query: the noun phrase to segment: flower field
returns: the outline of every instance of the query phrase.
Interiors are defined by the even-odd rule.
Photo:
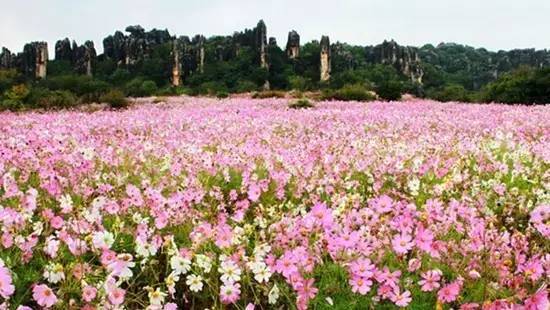
[[[363,104],[336,102],[318,103],[314,109],[290,110],[284,100],[229,99],[222,101],[188,98],[165,104],[145,104],[123,111],[0,114],[0,299],[5,309],[392,309],[402,307],[420,309],[549,309],[547,285],[550,277],[550,106],[519,106],[444,104],[426,101]]]

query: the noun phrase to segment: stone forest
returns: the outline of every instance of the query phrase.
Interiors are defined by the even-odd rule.
[[[452,43],[444,43],[419,47],[402,46],[392,40],[373,46],[355,46],[339,42],[333,43],[328,36],[322,36],[321,40],[302,44],[298,31],[290,30],[284,50],[279,47],[274,37],[269,38],[266,24],[261,20],[253,29],[247,29],[229,36],[176,36],[165,30],[154,29],[147,31],[140,26],[128,26],[124,32],[118,31],[103,40],[103,54],[98,54],[92,40],[80,45],[68,38],[56,41],[54,58],[50,60],[47,42],[33,42],[25,45],[22,52],[14,53],[3,47],[0,56],[0,86],[7,90],[9,84],[16,84],[25,80],[42,89],[68,91],[84,100],[98,100],[100,93],[112,88],[122,89],[125,95],[137,97],[158,94],[183,93],[223,96],[230,93],[273,90],[322,91],[326,98],[344,99],[348,97],[358,99],[369,99],[374,94],[382,99],[397,100],[405,93],[446,101],[486,101],[535,103],[548,102],[548,93],[540,93],[540,86],[528,87],[544,80],[550,66],[550,51],[529,49],[493,52]],[[523,96],[516,96],[517,91],[507,84],[510,79],[528,90]],[[78,87],[84,83],[90,87]],[[503,89],[502,82],[508,86]]]

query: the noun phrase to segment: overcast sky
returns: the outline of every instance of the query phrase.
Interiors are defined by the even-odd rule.
[[[231,34],[235,31],[253,27],[259,19],[264,19],[268,28],[268,36],[276,36],[279,46],[285,46],[288,31],[294,29],[300,33],[303,43],[320,37],[324,34],[329,35],[332,42],[339,41],[362,45],[373,45],[392,38],[401,44],[419,46],[427,43],[456,42],[492,50],[535,47],[539,49],[550,48],[550,0],[330,0],[123,0],[0,0],[0,46],[5,46],[14,51],[21,51],[25,42],[41,40],[48,42],[53,58],[53,47],[57,39],[68,37],[81,43],[85,40],[93,40],[98,51],[102,52],[102,39],[117,29],[123,30],[127,25],[139,24],[148,29],[152,28],[167,29],[174,35],[192,35],[201,33],[207,36],[218,34]]]

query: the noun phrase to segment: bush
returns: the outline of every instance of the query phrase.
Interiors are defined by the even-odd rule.
[[[77,99],[75,95],[68,91],[52,91],[49,96],[41,100],[42,104],[40,105],[46,105],[46,107],[54,107],[67,108],[75,106],[77,102]]]
[[[5,94],[5,97],[10,100],[22,102],[29,96],[30,92],[29,88],[24,84],[18,84],[20,85],[15,85],[10,88]]]
[[[467,102],[471,101],[471,97],[468,91],[461,85],[456,84],[448,85],[441,89],[430,93],[428,97],[442,102],[448,102],[452,101],[461,102]]]
[[[77,102],[77,98],[74,94],[69,91],[63,90],[51,91],[44,89],[33,89],[29,98],[29,104],[35,107],[43,108],[47,109],[58,108],[67,108],[75,106]]]
[[[128,107],[129,103],[126,97],[122,91],[118,90],[114,89],[116,90],[112,90],[101,96],[100,101],[104,103],[108,103],[113,108],[123,108]]]
[[[239,80],[235,88],[235,92],[240,93],[245,93],[255,91],[259,88],[258,87],[254,82],[246,80],[241,80],[240,82]]]
[[[290,88],[294,90],[303,91],[304,91],[308,90],[312,83],[309,79],[306,78],[301,76],[290,76],[289,79]]]
[[[152,95],[157,92],[158,88],[155,82],[150,80],[144,80],[140,78],[136,78],[126,84],[125,88],[128,95],[134,97],[147,97]]]
[[[401,99],[402,92],[403,90],[403,86],[401,82],[393,80],[383,82],[376,87],[376,92],[380,98],[390,101],[395,101]]]
[[[226,98],[230,97],[229,96],[229,93],[225,91],[221,91],[217,93],[216,96],[216,97],[221,99]]]
[[[195,90],[197,94],[211,95],[211,96],[215,95],[220,92],[226,92],[228,91],[227,87],[223,84],[218,82],[207,82],[202,84]]]
[[[21,101],[10,99],[5,99],[0,102],[0,110],[6,110],[15,111],[20,110],[23,108],[23,104]]]
[[[276,98],[284,98],[286,97],[286,93],[283,91],[264,91],[260,92],[257,92],[252,95],[252,98],[257,99]]]
[[[294,109],[303,109],[312,108],[315,106],[307,99],[300,99],[298,100],[293,102],[288,105],[289,108]]]
[[[329,100],[352,101],[371,101],[377,98],[367,89],[363,86],[359,84],[355,84],[353,85],[346,85],[342,88],[337,90],[327,90],[323,92],[322,97],[323,100]]]
[[[18,72],[14,69],[11,69],[7,70],[0,70],[0,95],[5,91],[14,85],[21,77]]]

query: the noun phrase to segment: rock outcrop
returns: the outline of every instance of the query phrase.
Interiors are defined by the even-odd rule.
[[[267,57],[267,28],[263,20],[260,20],[255,29],[255,44],[260,56],[260,67],[262,68],[266,68],[266,70],[268,66]]]
[[[294,30],[292,30],[288,35],[288,39],[286,47],[286,51],[287,55],[290,59],[295,59],[299,57],[300,51],[300,37],[298,33]]]
[[[321,51],[320,54],[320,81],[325,82],[330,80],[331,70],[331,49],[330,40],[328,36],[322,36],[320,44]]]
[[[55,60],[62,61],[67,61],[72,63],[74,58],[73,51],[71,44],[71,41],[67,38],[65,38],[65,39],[57,41],[55,45]]]
[[[421,67],[421,63],[418,51],[418,49],[413,47],[403,46],[398,45],[395,41],[391,40],[392,41],[385,41],[381,44],[374,47],[369,52],[367,57],[370,62],[375,63],[392,65],[400,72],[411,79],[412,82],[421,84],[424,73]]]
[[[41,79],[45,78],[47,74],[48,52],[48,47],[46,42],[32,42],[24,46],[23,52],[21,56],[21,68],[23,72],[26,76]]]
[[[93,41],[87,41],[82,45],[77,47],[76,43],[73,43],[73,65],[76,72],[80,74],[85,74],[92,77],[93,71],[93,65],[96,60],[97,54],[94,45]]]
[[[176,87],[180,86],[181,82],[182,60],[182,54],[181,52],[183,49],[181,45],[182,41],[178,40],[174,40],[172,43],[172,71],[171,82],[172,86]]]
[[[16,67],[16,55],[11,53],[11,51],[6,48],[2,47],[2,50],[0,54],[0,69],[12,69]]]
[[[174,39],[167,30],[160,30],[154,29],[147,32],[140,26],[136,26],[129,26],[124,30],[130,34],[125,36],[122,32],[118,31],[103,40],[104,52],[105,57],[113,60],[119,65],[125,65],[132,66],[147,58],[155,47],[164,44],[172,42]]]
[[[192,42],[194,47],[195,55],[196,62],[198,67],[198,71],[201,73],[204,73],[205,55],[205,37],[202,35],[196,35],[193,40]]]
[[[57,41],[55,47],[55,61],[66,61],[70,63],[77,74],[85,74],[92,77],[93,71],[93,65],[96,61],[97,54],[94,45],[93,41],[86,41],[83,45],[79,46],[74,40],[71,44],[69,39],[67,38]]]

